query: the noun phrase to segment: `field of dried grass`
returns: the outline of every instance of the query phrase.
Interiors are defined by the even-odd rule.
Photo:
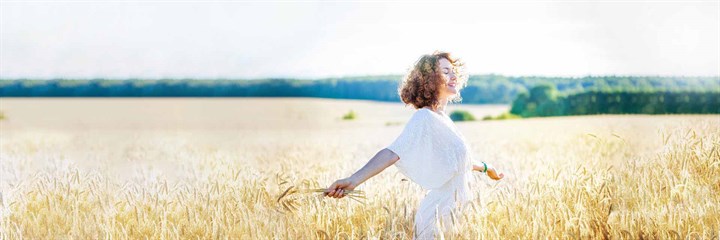
[[[326,187],[335,179],[348,176],[397,136],[413,111],[399,104],[362,101],[288,98],[208,99],[0,99],[0,109],[7,118],[0,122],[0,239],[53,239],[57,238],[186,239],[407,239],[412,236],[413,214],[424,192],[391,167],[362,185],[362,199],[329,199],[309,190]],[[467,209],[454,215],[463,222],[453,239],[640,238],[681,239],[687,238],[718,239],[720,235],[720,117],[716,115],[675,115],[671,116],[611,115],[455,123],[471,144],[475,157],[492,162],[507,175],[496,183],[477,173],[471,185],[475,199]],[[478,117],[507,110],[502,106],[471,106],[457,105],[448,107],[469,110]],[[341,121],[341,116],[352,108],[359,116],[355,121]]]

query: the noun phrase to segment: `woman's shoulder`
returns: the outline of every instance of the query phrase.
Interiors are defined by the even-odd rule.
[[[420,108],[415,111],[412,116],[411,119],[424,119],[428,117],[430,113],[430,110],[425,108]]]
[[[409,122],[416,123],[422,123],[429,122],[433,120],[433,116],[432,115],[431,110],[424,108],[420,108],[415,111],[409,121]]]

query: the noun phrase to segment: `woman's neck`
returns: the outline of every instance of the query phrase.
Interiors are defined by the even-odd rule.
[[[431,110],[438,113],[445,113],[446,108],[447,104],[447,101],[440,101],[438,105],[434,106],[426,106]]]

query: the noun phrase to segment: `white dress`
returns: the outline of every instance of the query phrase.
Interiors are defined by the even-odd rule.
[[[387,148],[398,155],[399,159],[395,164],[399,171],[424,189],[429,191],[418,208],[415,217],[415,224],[414,239],[432,239],[438,234],[452,230],[452,220],[449,214],[452,210],[463,205],[471,200],[468,183],[471,177],[473,160],[465,139],[449,117],[435,113],[429,109],[421,108],[415,112],[404,128],[401,134]],[[439,228],[444,225],[444,229]]]

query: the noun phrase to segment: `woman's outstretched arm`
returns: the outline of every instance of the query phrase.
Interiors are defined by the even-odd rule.
[[[399,160],[399,156],[386,148],[381,150],[373,157],[369,160],[367,164],[349,177],[335,181],[327,190],[329,191],[324,194],[327,196],[337,198],[341,198],[345,196],[345,191],[352,190],[370,178],[376,175]]]

